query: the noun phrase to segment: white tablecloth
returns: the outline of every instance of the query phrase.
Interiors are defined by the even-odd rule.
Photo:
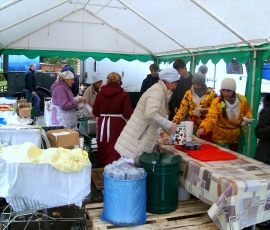
[[[0,138],[3,140],[8,142],[12,145],[17,145],[22,144],[26,142],[30,142],[34,144],[38,147],[41,148],[41,130],[35,129],[22,129],[18,130],[14,129],[4,129],[0,130]]]
[[[48,207],[55,207],[70,204],[74,204],[80,207],[83,199],[90,193],[91,167],[91,163],[78,172],[68,173],[60,172],[49,164],[39,163],[30,163],[10,162],[0,159],[0,197],[5,197],[7,201],[16,211],[20,211],[28,207],[22,203],[18,205],[14,203],[14,198],[21,197],[26,200],[37,201],[39,202],[39,208]]]

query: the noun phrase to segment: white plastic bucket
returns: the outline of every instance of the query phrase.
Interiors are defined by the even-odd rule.
[[[188,192],[183,188],[179,186],[178,189],[178,200],[183,201],[191,199],[190,198],[190,193]]]

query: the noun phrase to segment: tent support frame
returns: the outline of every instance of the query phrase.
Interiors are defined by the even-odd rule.
[[[253,48],[255,49],[245,48],[240,50],[230,51],[219,51],[211,52],[211,54],[217,54],[228,53],[245,52],[253,51],[266,50],[270,50],[270,47],[266,47],[262,48]],[[188,54],[175,54],[175,56],[171,55],[170,58],[175,58],[173,57],[177,58],[186,57],[194,56],[205,55],[202,53],[193,53],[193,55],[191,55],[187,53]],[[160,57],[162,56],[157,56]],[[203,52],[202,50],[201,52]],[[205,54],[207,54],[206,52]]]
[[[8,7],[13,5],[23,0],[14,0],[12,1],[11,1],[1,6],[0,7],[0,11],[6,8],[8,8]]]
[[[252,85],[251,90],[250,107],[253,108],[254,106],[254,95],[255,89],[254,91],[255,86],[255,82],[256,68],[257,56],[257,52],[258,51],[254,50],[253,62],[252,71]],[[252,129],[253,128],[249,127],[248,131],[248,135],[247,152],[247,156],[250,157],[250,149],[251,141]]]
[[[3,47],[0,49],[3,49],[8,46],[13,45],[11,44],[15,43],[20,40],[26,37],[27,37],[32,34],[44,28],[45,28],[50,25],[58,21],[60,21],[64,18],[70,15],[70,13],[67,14],[61,18],[47,24],[35,30],[30,33],[19,38],[14,41],[11,42],[7,44]],[[82,9],[78,9],[72,12],[73,13],[74,13],[81,10]]]
[[[231,32],[245,43],[250,47],[254,49],[254,46],[248,41],[238,33],[226,24],[216,16],[200,4],[195,0],[191,0],[191,2],[192,2],[205,12],[214,19],[222,25]]]
[[[109,8],[122,9],[126,10],[126,8],[125,7],[111,6],[99,4],[86,3],[88,4],[77,2],[72,2],[72,1],[69,3],[74,4],[80,4],[84,5],[88,6],[86,5],[92,6],[96,6]]]
[[[173,41],[180,46],[190,53],[192,55],[194,54],[186,47],[181,43],[171,36],[164,31],[149,20],[135,10],[129,6],[121,0],[118,0],[118,2],[119,2],[134,13],[139,17],[155,28],[171,40]]]
[[[96,18],[109,27],[122,35],[143,49],[150,54],[156,58],[157,58],[155,54],[151,51],[135,40],[130,37],[119,29],[114,27],[92,12],[86,9],[84,10]]]
[[[48,8],[45,10],[39,12],[23,19],[24,20],[17,21],[17,22],[10,25],[1,29],[0,28],[0,32],[2,32],[21,23],[26,21],[39,15],[48,11],[64,4],[68,2],[68,0],[66,0],[64,1],[59,3],[53,6]]]

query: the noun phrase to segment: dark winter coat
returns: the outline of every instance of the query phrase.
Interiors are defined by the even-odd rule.
[[[257,127],[255,129],[255,134],[256,136],[259,140],[254,159],[265,163],[270,165],[270,95],[266,95],[264,99],[264,107],[261,111],[259,115],[259,119]]]
[[[75,98],[78,94],[79,90],[79,78],[77,74],[75,73],[74,68],[69,65],[66,65],[62,70],[61,72],[67,71],[68,70],[74,74],[74,82],[72,86],[71,90]]]
[[[107,142],[107,129],[108,121],[109,117],[102,116],[103,113],[108,115],[113,114],[122,114],[125,119],[129,119],[133,112],[132,106],[127,92],[124,91],[119,84],[112,84],[108,83],[108,84],[101,87],[96,97],[93,107],[93,113],[98,119],[98,137],[97,135],[98,149],[97,162],[100,164],[106,165],[120,158],[119,154],[114,148],[116,142],[126,123],[124,119],[120,117],[110,117],[110,125],[109,129],[110,131],[110,135],[109,142]],[[104,119],[103,137],[100,141],[102,123]]]
[[[173,94],[169,104],[170,115],[169,116],[169,120],[172,120],[175,115],[174,108],[179,108],[183,98],[187,90],[188,91],[190,88],[191,90],[192,82],[193,75],[189,74],[191,75],[187,78],[180,76],[180,80],[177,84],[177,86],[175,90],[172,90]]]
[[[35,76],[35,72],[29,68],[25,74],[25,89],[26,89],[30,90],[30,92],[36,91],[37,83]]]
[[[146,78],[143,80],[140,92],[140,96],[141,95],[146,91],[152,86],[159,81],[159,77],[158,76],[156,77],[152,77],[151,73],[150,75],[149,73]]]

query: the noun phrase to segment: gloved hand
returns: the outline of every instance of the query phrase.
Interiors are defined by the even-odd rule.
[[[172,134],[176,132],[177,128],[177,124],[176,123],[172,123],[171,128],[170,126],[169,132]]]

